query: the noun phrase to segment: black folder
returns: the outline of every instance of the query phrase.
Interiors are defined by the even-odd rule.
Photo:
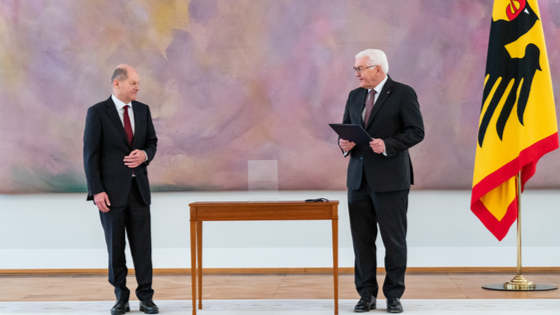
[[[355,124],[328,124],[342,139],[348,140],[357,144],[363,145],[367,145],[373,140],[366,132],[361,125]]]

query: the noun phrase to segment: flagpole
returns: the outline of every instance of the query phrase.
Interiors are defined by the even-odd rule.
[[[537,284],[527,280],[522,274],[522,245],[521,222],[521,201],[522,185],[521,170],[518,174],[517,183],[517,274],[512,280],[503,284],[495,284],[483,286],[484,289],[504,291],[545,291],[558,289],[557,287],[549,285]]]
[[[503,284],[505,290],[517,291],[522,290],[522,291],[529,290],[535,290],[536,284],[529,281],[522,275],[522,247],[521,218],[521,198],[522,188],[521,171],[519,171],[517,179],[517,275],[510,281]]]

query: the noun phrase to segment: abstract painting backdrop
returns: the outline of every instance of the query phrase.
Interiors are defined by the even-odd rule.
[[[380,48],[388,54],[391,78],[413,86],[417,91],[426,126],[426,139],[411,150],[415,171],[416,189],[470,189],[492,7],[492,0],[395,0],[391,1],[355,0],[107,0],[85,1],[63,0],[1,0],[0,5],[0,193],[74,192],[85,191],[82,161],[82,138],[87,107],[109,97],[111,92],[110,75],[116,64],[127,63],[136,68],[142,78],[139,100],[150,105],[159,141],[158,152],[149,169],[152,185],[155,191],[204,190],[247,190],[248,160],[278,160],[279,190],[345,190],[346,163],[337,146],[337,137],[327,124],[341,121],[347,94],[358,85],[352,69],[355,53],[367,48]],[[560,87],[560,0],[540,0],[540,6],[554,87]],[[557,151],[542,158],[530,187],[560,188],[560,160]]]

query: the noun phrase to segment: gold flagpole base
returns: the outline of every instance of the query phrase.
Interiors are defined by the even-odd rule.
[[[482,286],[482,288],[490,290],[509,291],[545,291],[558,289],[557,287],[549,285],[535,284],[530,281],[526,280],[523,275],[516,275],[512,280],[503,284],[497,284]]]
[[[507,290],[520,291],[533,290],[536,286],[536,284],[535,284],[530,281],[526,280],[523,275],[516,275],[511,281],[504,283],[503,287]]]

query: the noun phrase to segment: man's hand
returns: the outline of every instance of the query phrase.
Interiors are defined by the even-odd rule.
[[[109,212],[109,206],[111,205],[107,194],[104,192],[100,192],[102,193],[95,194],[94,197],[94,201],[99,210],[103,212]]]
[[[130,168],[135,168],[139,166],[141,164],[146,161],[146,156],[144,152],[144,151],[136,149],[137,150],[132,151],[129,155],[124,158],[125,165],[129,167]]]
[[[370,143],[369,141],[370,146],[374,152],[378,154],[382,154],[385,150],[385,148],[384,141],[381,139],[376,139],[374,138]]]
[[[353,142],[347,140],[341,139],[339,139],[339,144],[341,148],[343,151],[348,152],[353,149],[353,148],[356,144]]]

